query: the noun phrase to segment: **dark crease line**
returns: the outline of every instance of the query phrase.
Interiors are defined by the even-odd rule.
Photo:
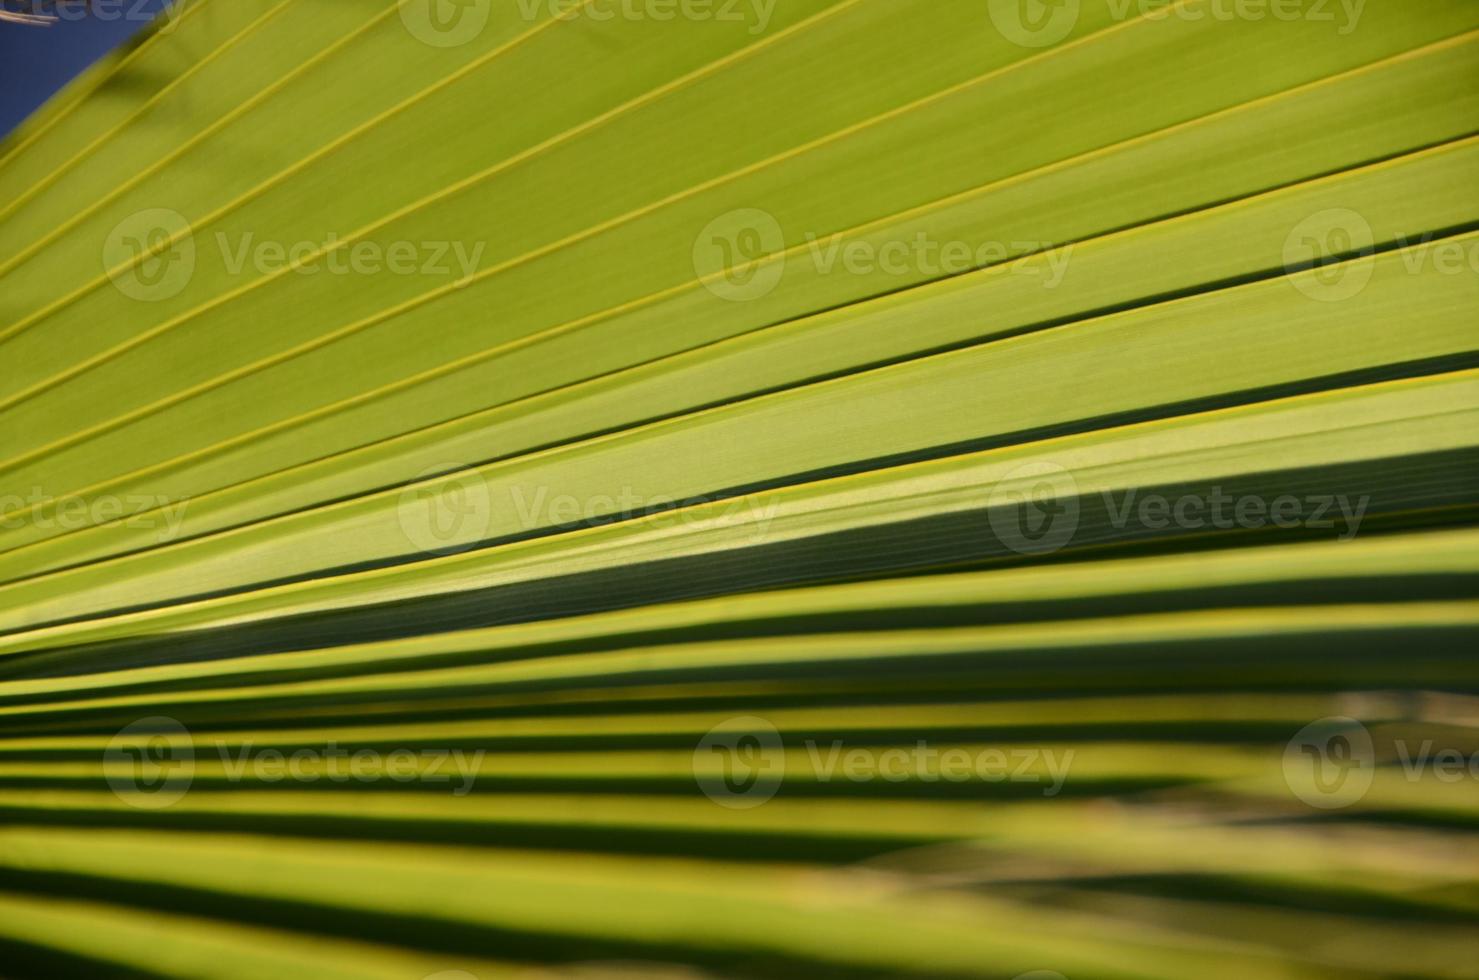
[[[910,464],[1145,422],[1170,419],[1203,412],[1256,404],[1277,399],[1361,386],[1386,381],[1426,377],[1479,367],[1479,349],[1464,353],[1376,367],[1094,417],[856,461],[852,463],[806,471],[730,487],[656,507],[569,524],[547,527],[484,540],[454,552],[465,554],[592,528],[624,523],[686,507]],[[0,633],[2,637],[48,628],[250,593],[291,584],[319,581],[380,569],[412,565],[428,559],[424,552],[414,552],[226,588],[33,624]]]

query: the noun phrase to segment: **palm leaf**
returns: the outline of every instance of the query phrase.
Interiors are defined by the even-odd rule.
[[[1460,0],[1362,6],[819,0],[713,5],[531,0],[194,0],[80,78],[0,145],[0,419],[0,949],[16,975],[427,977],[1188,977],[1474,976],[1475,690],[1479,356],[1474,344],[1479,11]]]

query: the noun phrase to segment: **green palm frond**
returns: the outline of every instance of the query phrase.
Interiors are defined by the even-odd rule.
[[[193,0],[79,78],[0,147],[0,596],[0,975],[483,980],[493,977],[1463,978],[1477,975],[1479,509],[1479,8],[1465,0],[1278,3],[992,0]]]

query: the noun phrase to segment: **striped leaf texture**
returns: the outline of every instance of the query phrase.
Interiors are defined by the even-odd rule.
[[[747,980],[752,977],[1109,980],[1479,977],[1479,5],[1470,0],[177,0],[132,42],[78,78],[0,145],[0,974],[8,977]]]

